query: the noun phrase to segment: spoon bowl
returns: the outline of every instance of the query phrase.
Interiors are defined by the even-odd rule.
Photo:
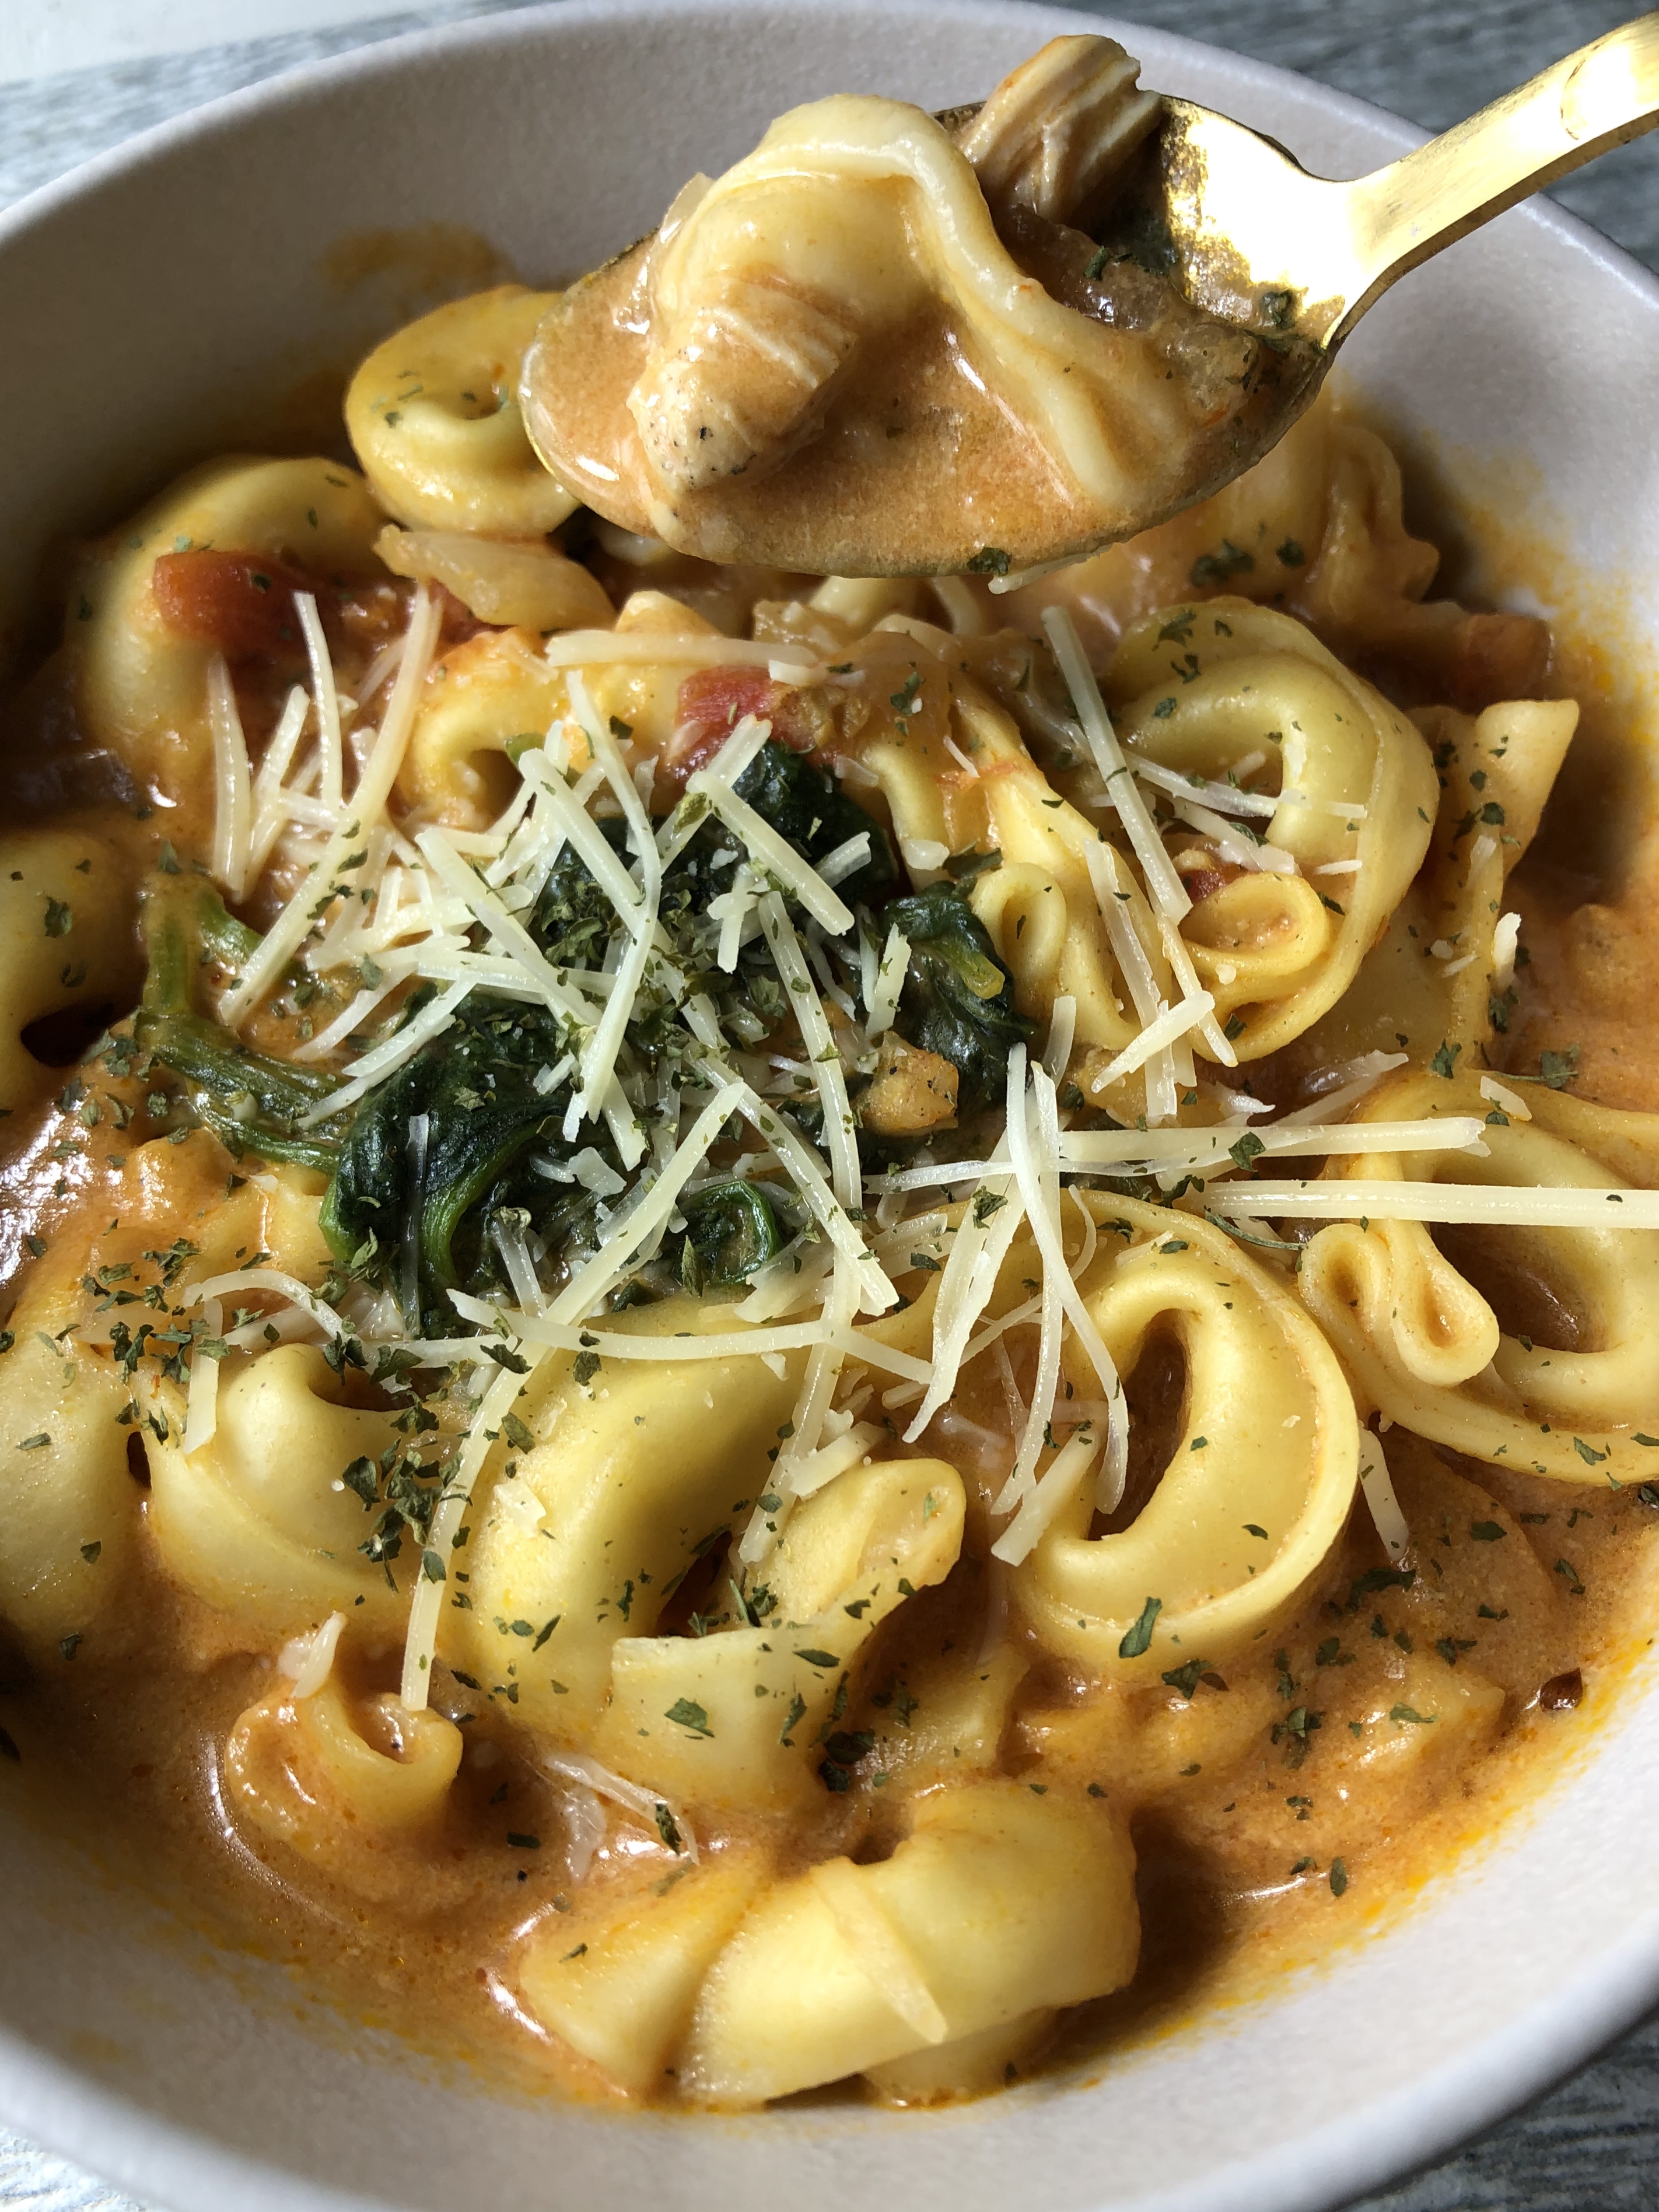
[[[1131,536],[1212,493],[1263,457],[1314,397],[1342,340],[1398,277],[1517,201],[1659,120],[1659,12],[1615,30],[1415,152],[1352,182],[1315,178],[1273,141],[1192,101],[1142,93],[1123,49],[1103,37],[1060,37],[1010,75],[984,105],[929,117],[900,101],[839,97],[794,111],[718,182],[694,179],[656,233],[559,295],[526,353],[519,404],[543,464],[601,516],[690,555],[824,574],[986,574],[1001,583]]]

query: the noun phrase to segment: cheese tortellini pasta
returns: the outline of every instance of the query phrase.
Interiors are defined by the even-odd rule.
[[[85,1018],[124,1011],[135,995],[141,972],[137,939],[137,902],[125,861],[99,838],[51,830],[25,832],[0,840],[0,922],[9,952],[0,1002],[0,1107],[8,1117],[29,1114],[62,1082],[61,1067],[77,1060],[86,1040]]]
[[[129,1471],[126,1431],[116,1425],[127,1394],[101,1362],[81,1356],[66,1332],[72,1320],[64,1309],[31,1299],[13,1317],[29,1332],[9,1354],[3,1411],[0,1411],[0,1505],[8,1534],[0,1553],[0,1617],[29,1644],[47,1647],[83,1632],[113,1602],[137,1530],[139,1502]]]
[[[332,1674],[306,1694],[293,1686],[244,1713],[231,1733],[225,1753],[226,1776],[233,1802],[264,1834],[324,1865],[340,1862],[345,1843],[366,1844],[407,1880],[412,1869],[397,1865],[400,1847],[429,1845],[439,1830],[462,1749],[460,1730],[434,1712],[409,1714],[389,1695],[356,1706]]]
[[[1176,814],[1210,835],[1192,855],[1174,854],[1195,902],[1182,930],[1241,1060],[1258,1059],[1291,1041],[1339,1000],[1417,872],[1429,843],[1438,795],[1431,759],[1411,722],[1327,652],[1303,626],[1275,611],[1229,598],[1145,618],[1125,635],[1105,676],[1105,690],[1127,749],[1180,777],[1224,786],[1262,775],[1278,806],[1217,845],[1214,811],[1176,800]]]
[[[1131,1852],[1111,1817],[1084,1797],[1038,1796],[1007,1778],[938,1792],[918,1802],[912,1833],[878,1865],[833,1858],[764,1898],[716,1962],[698,1997],[680,2064],[694,2091],[717,2104],[748,2104],[927,2051],[937,2051],[1119,1987],[1132,1972],[1139,1942]]]
[[[844,1474],[793,1512],[770,1563],[766,1619],[759,1626],[684,1638],[624,1638],[613,1652],[610,1702],[596,1747],[619,1772],[641,1768],[656,1785],[686,1801],[767,1807],[808,1799],[818,1783],[809,1752],[858,1668],[863,1647],[909,1595],[945,1580],[960,1552],[965,1508],[961,1479],[948,1464],[930,1459],[876,1462]],[[704,1716],[702,1724],[674,1723],[672,1714],[693,1708]]]
[[[1226,1657],[1277,1623],[1320,1568],[1352,1503],[1357,1455],[1353,1404],[1338,1363],[1319,1331],[1307,1328],[1285,1290],[1214,1228],[1183,1219],[1177,1237],[1155,1210],[1117,1200],[1102,1206],[1101,1249],[1094,1268],[1077,1281],[1120,1372],[1132,1372],[1153,1331],[1172,1333],[1184,1358],[1182,1419],[1156,1490],[1127,1530],[1091,1535],[1092,1501],[1081,1482],[1058,1504],[1047,1532],[1015,1575],[1015,1589],[1040,1640],[1101,1674],[1154,1676],[1165,1662]]]
[[[222,1377],[215,1434],[192,1451],[176,1406],[170,1434],[149,1443],[152,1529],[168,1570],[195,1594],[253,1632],[294,1634],[334,1608],[351,1607],[385,1625],[401,1617],[400,1595],[363,1555],[363,1502],[341,1481],[341,1470],[366,1457],[374,1461],[396,1437],[384,1414],[353,1408],[315,1346],[277,1346]]]
[[[1412,1048],[1425,1057],[1442,1046],[1468,1057],[1481,1048],[1491,1025],[1494,999],[1506,1019],[1518,935],[1505,947],[1504,886],[1536,833],[1543,808],[1578,723],[1578,708],[1572,701],[1522,701],[1495,703],[1475,719],[1443,708],[1417,717],[1431,750],[1442,787],[1427,859],[1351,979],[1351,987],[1296,1049],[1309,1062],[1324,1054],[1350,1059],[1369,1050]]]
[[[373,551],[383,516],[357,471],[321,459],[251,460],[231,459],[203,464],[88,554],[77,579],[69,636],[82,711],[92,737],[117,754],[139,781],[177,792],[210,775],[213,748],[209,690],[210,666],[217,653],[229,660],[286,646],[285,658],[303,667],[306,649],[284,586],[296,571],[301,581],[363,586],[385,575]]]
[[[354,447],[377,498],[395,520],[413,530],[466,532],[487,539],[530,539],[553,530],[569,517],[577,501],[536,459],[526,436],[515,390],[525,348],[556,296],[509,284],[436,308],[369,354],[345,394],[345,417]]]
[[[1411,1159],[1411,1174],[1494,1189],[1545,1188],[1606,1194],[1607,1228],[1531,1226],[1436,1231],[1412,1220],[1344,1223],[1323,1229],[1308,1245],[1297,1280],[1302,1297],[1355,1378],[1358,1391],[1389,1420],[1471,1457],[1606,1490],[1609,1480],[1639,1483],[1649,1470],[1642,1435],[1659,1428],[1659,1382],[1650,1354],[1659,1322],[1659,1249],[1614,1225],[1631,1172],[1644,1188],[1659,1180],[1654,1117],[1599,1109],[1558,1125],[1548,1091],[1525,1119],[1491,1108],[1476,1079],[1402,1073],[1374,1092],[1357,1120],[1478,1112],[1484,1127],[1485,1157],[1433,1152]],[[1354,1176],[1385,1184],[1408,1172],[1401,1157],[1380,1152],[1351,1163]],[[1625,1154],[1617,1170],[1596,1152],[1602,1135]]]

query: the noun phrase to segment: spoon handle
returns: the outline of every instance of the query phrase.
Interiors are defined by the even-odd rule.
[[[1659,10],[1619,27],[1399,161],[1343,188],[1349,202],[1351,243],[1359,276],[1336,337],[1395,280],[1444,246],[1607,149],[1659,125]]]

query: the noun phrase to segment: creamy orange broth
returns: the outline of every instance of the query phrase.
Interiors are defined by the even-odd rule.
[[[1388,1453],[1412,1540],[1399,1585],[1362,1502],[1303,1600],[1259,1646],[1180,1685],[1103,1688],[1044,1649],[1016,1614],[985,1657],[1018,1680],[995,1768],[1036,1790],[1080,1790],[1129,1823],[1138,1862],[1142,1964],[1128,1989],[1077,2010],[1002,2069],[1009,2078],[1055,2056],[1097,2061],[1363,1935],[1558,1779],[1616,1704],[1649,1636],[1656,1510],[1643,1490],[1577,1488],[1460,1458],[1394,1431]],[[402,1842],[363,1830],[341,1808],[321,1859],[288,1848],[241,1818],[218,1779],[239,1717],[258,1711],[253,1758],[279,1759],[294,1710],[268,1650],[171,1579],[143,1523],[127,1581],[99,1632],[28,1658],[0,1626],[0,1784],[87,1835],[230,1943],[290,1964],[351,2018],[389,2022],[419,2047],[479,2062],[505,2083],[619,2097],[601,2070],[531,2021],[515,1990],[518,1938],[542,1918],[591,1927],[608,1900],[677,1877],[654,1836],[613,1824],[583,1885],[570,1881],[530,1741],[507,1705],[448,1682],[446,1711],[464,1715],[465,1756],[436,1832]],[[997,605],[974,585],[987,617],[1034,631],[1040,601],[1070,600],[1098,658],[1119,623],[1143,611],[1235,592],[1285,606],[1406,704],[1571,695],[1592,703],[1619,659],[1608,639],[1424,604],[1433,556],[1381,514],[1362,595],[1334,603],[1311,535],[1299,561],[1240,562],[1250,479],[1152,534]],[[155,1252],[237,1206],[253,1249],[269,1231],[259,1188],[206,1129],[143,1146],[143,1084],[75,1062],[91,1033],[127,1010],[113,1000],[34,1042],[63,1069],[64,1097],[6,1130],[4,1261],[13,1294]],[[1516,888],[1529,958],[1494,1064],[1529,1070],[1543,1051],[1579,1047],[1575,1095],[1640,1113],[1659,1110],[1659,1060],[1637,1010],[1659,970],[1644,824],[1632,856],[1584,847],[1599,793],[1580,788],[1583,734]],[[838,1856],[879,1860],[903,1832],[906,1704],[986,1638],[986,1500],[1009,1463],[1000,1383],[981,1362],[929,1437],[968,1478],[970,1539],[961,1565],[880,1629],[844,1723],[875,1739],[858,1781],[768,1832],[783,1874]],[[206,850],[212,798],[198,783],[133,795],[79,731],[71,665],[56,657],[13,702],[3,769],[10,816],[73,825],[103,866],[133,872]],[[1502,1238],[1445,1231],[1441,1248],[1483,1285],[1507,1328],[1565,1350],[1592,1338],[1595,1323],[1503,1258]],[[1127,1493],[1106,1529],[1129,1526],[1156,1486],[1178,1428],[1182,1361],[1156,1334],[1127,1383],[1134,1437]],[[739,634],[802,584],[777,572],[722,574],[676,556],[650,578]],[[358,1713],[398,1686],[402,1640],[390,1634],[345,1650],[336,1679]],[[379,586],[336,668],[347,691],[401,618],[406,587]],[[1261,1096],[1296,1103],[1310,1070],[1296,1046],[1252,1069]],[[249,737],[269,729],[280,686],[257,660],[237,673]],[[1591,728],[1598,760],[1636,742],[1605,704]],[[741,1844],[754,1825],[733,1814],[698,1822],[706,1847]],[[1295,434],[1307,459],[1336,419],[1322,406]],[[682,1627],[705,1593],[692,1577],[662,1628]],[[246,910],[263,926],[290,886],[276,880]],[[293,1033],[266,1016],[249,1040],[279,1051]],[[381,1403],[372,1384],[347,1370],[342,1402]],[[148,1483],[144,1442],[135,1426],[128,1452],[133,1484]],[[619,598],[618,563],[594,546],[589,563]]]

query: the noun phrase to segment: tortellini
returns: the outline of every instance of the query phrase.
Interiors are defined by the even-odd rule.
[[[1474,719],[1446,708],[1426,709],[1416,715],[1443,784],[1427,861],[1398,900],[1386,933],[1364,957],[1345,995],[1297,1047],[1296,1062],[1312,1068],[1374,1051],[1407,1051],[1424,1061],[1442,1047],[1467,1060],[1491,1028],[1493,1000],[1506,1020],[1503,960],[1497,941],[1506,881],[1530,843],[1579,719],[1573,702],[1517,701],[1493,705]]]
[[[229,459],[206,463],[174,483],[116,536],[102,541],[82,563],[72,596],[68,639],[78,671],[82,708],[89,732],[123,759],[136,776],[180,792],[210,776],[212,744],[208,716],[208,670],[216,647],[210,639],[183,635],[167,622],[152,591],[152,573],[159,556],[194,550],[249,554],[285,562],[326,580],[385,580],[373,549],[385,517],[357,473],[329,459]]]
[[[570,714],[569,675],[542,658],[536,641],[521,629],[484,632],[452,647],[436,665],[428,681],[399,781],[400,794],[418,814],[457,828],[481,830],[497,817],[517,787],[513,759],[560,724],[575,765],[586,765],[586,745]],[[618,663],[586,672],[593,709],[605,722],[624,725],[644,756],[661,754],[676,729],[678,685],[693,662],[676,665],[671,656],[675,638],[704,638],[717,634],[700,616],[660,592],[633,592],[613,624],[617,635],[662,638],[663,658],[634,665]]]
[[[1089,1535],[1094,1499],[1081,1480],[1013,1578],[1013,1594],[1041,1643],[1095,1673],[1142,1680],[1199,1656],[1211,1662],[1255,1639],[1297,1600],[1341,1531],[1355,1492],[1358,1436],[1352,1399],[1336,1358],[1284,1284],[1209,1224],[1127,1200],[1091,1195],[1088,1204],[1101,1225],[1100,1252],[1079,1284],[1118,1370],[1128,1377],[1154,1329],[1173,1330],[1185,1355],[1186,1377],[1178,1433],[1156,1489],[1130,1526],[1115,1534]],[[1069,1349],[1067,1370],[1080,1390],[1092,1388],[1092,1371]]]
[[[1439,793],[1430,751],[1411,722],[1288,616],[1224,598],[1148,617],[1125,635],[1102,684],[1126,749],[1182,775],[1242,781],[1264,763],[1278,765],[1266,788],[1286,794],[1261,829],[1266,845],[1296,863],[1294,873],[1201,861],[1187,875],[1195,905],[1181,926],[1199,973],[1241,1060],[1259,1060],[1296,1037],[1343,997],[1364,956],[1410,884],[1427,849]]]
[[[226,1186],[223,1152],[208,1132],[197,1129],[180,1142],[175,1137],[158,1138],[138,1146],[125,1163],[120,1212],[83,1255],[62,1255],[64,1279],[80,1280],[89,1263],[95,1272],[128,1262],[133,1273],[114,1277],[117,1288],[157,1273],[156,1249],[184,1239],[168,1279],[178,1291],[266,1255],[265,1264],[304,1283],[319,1279],[330,1266],[329,1249],[318,1222],[325,1181],[316,1171],[290,1164],[274,1165]]]
[[[1004,618],[1034,634],[1042,608],[1055,603],[1070,609],[1089,644],[1109,647],[1119,634],[1153,610],[1177,605],[1185,592],[1217,586],[1286,609],[1344,659],[1381,671],[1391,695],[1400,681],[1407,696],[1479,708],[1494,700],[1530,695],[1546,673],[1550,634],[1541,620],[1516,613],[1469,613],[1455,601],[1424,599],[1440,559],[1436,547],[1406,530],[1400,466],[1382,439],[1354,417],[1327,387],[1269,453],[1208,499],[1128,541],[1023,587],[1001,602]]]
[[[960,1553],[964,1516],[963,1484],[953,1468],[936,1459],[886,1461],[849,1470],[793,1511],[765,1569],[765,1611],[760,1625],[681,1638],[624,1637],[613,1648],[610,1703],[595,1739],[600,1755],[615,1768],[669,1795],[698,1803],[772,1808],[809,1802],[819,1785],[815,1770],[826,1716],[845,1707],[863,1644],[907,1596],[945,1578]]]
[[[813,1794],[826,1715],[845,1709],[863,1644],[906,1596],[945,1577],[959,1555],[966,1504],[956,1471],[939,1460],[891,1460],[850,1469],[794,1510],[737,1626],[726,1579],[717,1580],[689,1634],[653,1633],[680,1583],[717,1559],[728,1529],[761,1498],[796,1386],[752,1356],[690,1363],[606,1362],[599,1329],[600,1376],[582,1384],[569,1368],[545,1394],[528,1393],[524,1418],[537,1442],[504,1463],[469,1547],[467,1606],[452,1610],[447,1649],[468,1675],[510,1699],[518,1715],[675,1801],[759,1808],[797,1804]],[[633,1316],[654,1334],[720,1327],[727,1313],[675,1298]]]
[[[400,778],[400,792],[413,812],[453,827],[475,830],[488,827],[509,800],[518,782],[513,753],[540,744],[566,704],[564,679],[540,659],[533,639],[521,630],[485,631],[453,647],[433,668],[413,727]]]
[[[61,830],[39,830],[0,838],[0,933],[8,950],[0,1012],[0,1107],[7,1116],[22,1115],[39,1107],[64,1082],[60,1067],[78,1059],[86,1042],[85,1023],[125,1011],[142,980],[136,935],[137,896],[119,856],[104,840]],[[79,1033],[53,1020],[66,1016]]]
[[[442,1654],[491,1689],[512,1690],[517,1717],[565,1744],[590,1748],[621,1639],[650,1636],[677,1589],[760,1497],[798,1389],[803,1355],[787,1356],[781,1376],[754,1355],[686,1362],[605,1360],[602,1328],[597,1328],[599,1371],[580,1382],[570,1359],[551,1360],[525,1391],[518,1417],[534,1438],[531,1449],[495,1447],[494,1480],[474,1509],[465,1607],[448,1609]],[[729,1328],[731,1309],[677,1297],[629,1313],[628,1326],[662,1336]]]
[[[1213,846],[1214,829],[1181,825],[1166,839],[1195,903],[1179,926],[1186,951],[1236,1059],[1251,1061],[1283,1048],[1337,1005],[1412,880],[1428,844],[1439,793],[1429,748],[1416,727],[1290,617],[1229,598],[1166,610],[1132,629],[1107,670],[1102,688],[1128,751],[1180,776],[1289,794],[1266,818],[1228,819],[1228,858]],[[1181,989],[1172,971],[1173,947],[1136,871],[1107,836],[1109,793],[1077,750],[1054,758],[1052,778],[1034,760],[1014,721],[967,673],[973,662],[942,631],[898,617],[860,649],[856,664],[874,710],[846,743],[863,773],[874,775],[913,875],[929,881],[949,854],[995,851],[998,864],[973,876],[968,895],[1013,980],[1020,1011],[1042,1022],[1062,995],[1075,1002],[1075,1036],[1093,1079]],[[1155,796],[1182,812],[1180,792]],[[1197,1039],[1212,1060],[1223,1047]]]
[[[1113,953],[1101,909],[1101,887],[1119,902],[1158,988],[1169,994],[1169,970],[1144,894],[1096,828],[1052,788],[1027,750],[1012,720],[971,683],[940,666],[952,643],[944,633],[917,623],[875,633],[856,660],[876,710],[850,744],[863,773],[875,778],[912,877],[924,882],[938,878],[945,856],[973,848],[1000,854],[1000,864],[972,880],[970,902],[1012,976],[1019,1010],[1034,1019],[1046,1019],[1058,994],[1075,1000],[1078,1043],[1116,1053],[1135,1036],[1140,1022]]]
[[[622,2087],[639,2094],[664,2086],[707,1972],[773,1872],[765,1846],[739,1844],[678,1871],[673,1881],[628,1897],[618,1906],[577,1917],[558,1913],[535,1929],[517,1966],[517,1980],[534,2015]]]
[[[34,1648],[79,1638],[104,1613],[119,1587],[136,1530],[139,1493],[128,1469],[127,1429],[117,1425],[129,1393],[107,1362],[79,1347],[69,1333],[74,1309],[32,1298],[19,1308],[10,1324],[16,1340],[5,1356],[0,1414],[0,1618]]]
[[[1353,1376],[1358,1393],[1390,1421],[1479,1460],[1583,1484],[1638,1483],[1653,1471],[1644,1437],[1659,1431],[1659,1376],[1652,1355],[1659,1334],[1659,1233],[1619,1228],[1612,1206],[1607,1229],[1511,1227],[1436,1232],[1416,1222],[1333,1223],[1308,1243],[1296,1281],[1302,1298]],[[1369,1094],[1357,1120],[1474,1113],[1482,1120],[1487,1158],[1464,1152],[1365,1155],[1343,1163],[1344,1179],[1388,1182],[1407,1178],[1493,1187],[1616,1188],[1630,1170],[1638,1133],[1647,1153],[1644,1184],[1659,1174],[1652,1147],[1653,1119],[1600,1108],[1571,1115],[1571,1136],[1551,1126],[1557,1102],[1538,1089],[1531,1121],[1497,1115],[1475,1076],[1446,1078],[1403,1070]],[[1626,1121],[1640,1127],[1623,1133],[1624,1158],[1616,1169],[1595,1155],[1598,1131],[1617,1144]]]
[[[614,623],[617,635],[662,641],[660,655],[634,663],[620,662],[586,672],[587,684],[596,714],[626,726],[639,754],[661,756],[668,747],[679,723],[678,700],[682,680],[696,667],[706,665],[707,641],[720,635],[708,617],[665,592],[646,587],[631,593]],[[685,660],[675,659],[675,641],[693,641]]]
[[[867,1700],[865,1723],[874,1736],[874,1766],[912,1790],[997,1769],[1017,1692],[1029,1670],[1029,1655],[1019,1644],[1006,1640],[968,1667],[957,1662],[955,1650],[924,1651],[906,1668],[906,1703],[900,1713],[885,1691]]]
[[[344,1384],[315,1346],[288,1344],[251,1358],[234,1355],[225,1362],[218,1387],[217,1430],[210,1443],[186,1453],[177,1412],[168,1438],[149,1442],[151,1529],[168,1571],[250,1635],[290,1635],[336,1608],[385,1629],[400,1624],[408,1603],[385,1569],[372,1565],[361,1550],[372,1526],[361,1499],[342,1480],[344,1470],[363,1456],[375,1460],[400,1437],[388,1414],[351,1407]]]
[[[357,455],[378,498],[395,518],[412,528],[522,540],[552,531],[570,516],[577,501],[537,459],[526,435],[516,396],[521,362],[533,332],[558,295],[504,285],[442,306],[400,331],[369,354],[352,379],[345,400],[346,425]]]
[[[461,1733],[453,1723],[431,1711],[412,1714],[390,1695],[354,1701],[333,1674],[308,1695],[286,1685],[241,1716],[225,1747],[224,1770],[229,1805],[269,1837],[320,1864],[351,1868],[354,1849],[386,1853],[400,1844],[428,1843],[440,1826],[462,1753]]]
[[[1135,1969],[1139,1936],[1131,1846],[1113,1817],[1083,1795],[1053,1788],[1040,1796],[1017,1780],[998,1779],[931,1793],[915,1802],[912,1832],[887,1858],[866,1866],[835,1858],[774,1889],[751,1911],[707,1977],[678,2064],[683,2091],[711,2104],[748,2105],[882,2065],[917,2051],[936,2051],[1122,1986]]]
[[[184,1393],[145,1366],[122,1367],[112,1355],[113,1328],[168,1328],[168,1308],[181,1308],[191,1284],[264,1252],[280,1269],[320,1273],[326,1254],[317,1225],[318,1199],[307,1172],[286,1168],[226,1194],[218,1146],[199,1133],[181,1146],[162,1139],[138,1146],[125,1170],[119,1211],[102,1234],[78,1251],[70,1238],[54,1242],[35,1266],[8,1325],[14,1341],[3,1359],[3,1411],[0,1413],[0,1508],[9,1535],[0,1548],[0,1614],[31,1639],[56,1641],[86,1632],[106,1614],[131,1555],[142,1492],[132,1476],[177,1449]],[[141,1293],[158,1294],[167,1285],[159,1312]]]

